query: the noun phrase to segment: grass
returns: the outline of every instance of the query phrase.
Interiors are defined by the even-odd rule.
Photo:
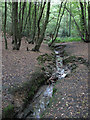
[[[77,42],[82,41],[80,37],[57,37],[55,42],[52,44],[56,43],[60,43],[69,42]],[[53,40],[48,40],[50,41],[45,41],[44,43],[50,44],[52,41]]]
[[[55,94],[57,90],[54,86],[53,90],[53,94],[52,94],[54,97],[54,93]]]
[[[61,38],[57,37],[56,41],[57,43],[60,42],[72,42],[77,41],[81,41],[81,38],[79,37],[65,37]]]
[[[12,118],[15,112],[14,110],[14,106],[11,104],[8,105],[8,106],[3,109],[3,118]]]

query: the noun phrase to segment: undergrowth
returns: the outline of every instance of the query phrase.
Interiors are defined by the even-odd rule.
[[[77,41],[81,41],[81,38],[79,37],[63,37],[61,38],[57,37],[56,40],[57,44],[59,42],[70,42]]]

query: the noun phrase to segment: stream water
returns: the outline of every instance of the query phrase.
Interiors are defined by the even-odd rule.
[[[23,112],[25,114],[20,115],[24,118],[32,118],[30,117],[35,118],[40,118],[40,114],[41,115],[44,110],[45,112],[45,110],[47,107],[49,103],[51,96],[52,98],[53,90],[53,84],[49,85],[46,85],[41,87],[35,96],[32,103],[31,103],[29,107],[28,105],[28,109],[27,107]],[[60,56],[60,49],[59,51],[57,50],[54,51],[56,55],[56,73],[51,74],[54,75],[52,74],[56,75],[58,78],[58,80],[65,78],[65,76],[69,73],[69,69],[68,68],[63,66],[63,57]],[[30,110],[32,107],[32,112],[30,112]]]

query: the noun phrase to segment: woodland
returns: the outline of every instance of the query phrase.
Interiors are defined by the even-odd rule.
[[[8,48],[6,36],[6,33],[10,34],[12,37],[13,35],[12,39],[13,49],[15,50],[19,50],[21,45],[21,40],[23,36],[24,36],[31,39],[29,41],[27,38],[28,43],[36,44],[34,45],[36,46],[32,49],[35,51],[39,51],[40,46],[43,41],[45,36],[49,35],[51,39],[49,46],[51,46],[54,41],[61,37],[75,37],[75,36],[79,37],[85,42],[89,42],[90,40],[89,31],[90,33],[90,2],[87,3],[85,0],[83,4],[80,0],[80,2],[72,2],[72,3],[65,1],[61,2],[59,6],[59,4],[55,5],[50,4],[50,0],[48,3],[46,2],[23,2],[24,3],[20,2],[5,2],[5,6],[3,2],[2,17],[2,21],[3,27],[2,25],[2,30],[4,33],[5,42],[5,46],[6,50]],[[50,8],[51,6],[51,10]]]
[[[4,2],[0,2],[0,9],[2,16],[2,25],[1,29],[2,39],[2,76],[3,74],[2,81],[2,117],[5,118],[52,118],[86,118],[90,117],[88,110],[88,71],[90,66],[88,50],[88,46],[90,42],[90,0],[75,0],[77,1],[62,0],[57,3],[51,1],[53,0],[41,0],[43,1],[35,0],[29,1],[23,0],[25,1],[18,0],[17,2],[9,1],[8,0]]]

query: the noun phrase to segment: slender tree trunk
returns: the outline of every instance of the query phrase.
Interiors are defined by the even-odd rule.
[[[30,19],[31,7],[31,1],[29,4],[29,8],[28,15],[27,15],[24,27],[25,30],[26,27],[28,18],[29,16],[29,20]],[[30,22],[30,20],[28,21]]]
[[[35,51],[39,51],[39,49],[41,45],[41,44],[43,41],[45,35],[45,31],[48,23],[49,17],[50,12],[49,14],[50,10],[50,1],[48,1],[47,11],[46,15],[45,24],[44,23],[43,28],[41,32],[41,36],[37,42],[34,48],[34,49],[31,50]]]
[[[58,35],[58,33],[60,26],[61,21],[65,11],[66,3],[68,2],[65,2],[62,14],[61,13],[60,19],[58,23],[58,24],[55,35],[52,41],[49,45],[49,47],[54,43]]]
[[[14,41],[14,45],[13,50],[18,50],[17,40],[18,38],[18,2],[13,2],[12,5],[13,19],[13,29]]]
[[[31,11],[30,9],[29,20],[29,36],[31,36]],[[32,5],[33,4],[29,5],[30,7],[31,10]],[[32,3],[32,2],[31,1],[31,3]]]
[[[68,38],[69,31],[68,33],[68,28],[69,24],[68,23],[68,12],[65,13],[67,13],[66,24],[66,35]]]
[[[11,17],[11,23],[12,21],[12,3],[11,2],[9,3],[10,7]],[[10,33],[11,37],[13,34],[13,24],[11,26]]]
[[[86,0],[84,0],[84,12],[85,10],[84,14],[85,18],[84,16],[86,25],[87,27],[86,16]],[[85,29],[85,38],[87,42],[88,36],[88,32],[87,31],[89,30]]]
[[[87,42],[88,41],[88,30],[87,30],[87,25],[86,25],[86,4],[84,3],[84,6],[83,6],[83,3],[82,2],[80,2],[80,7],[81,7],[81,19],[82,21],[81,22],[82,23],[82,35],[83,35],[83,38],[85,36],[85,42]],[[84,9],[84,6],[85,6],[85,9]],[[85,2],[85,0],[84,1]],[[85,10],[85,11],[84,11]]]
[[[13,8],[13,4],[12,6],[12,14],[11,12],[12,16],[12,44],[14,44],[14,30],[13,26],[14,22],[14,17],[13,13],[14,15],[13,11],[14,13]]]
[[[69,26],[69,38],[71,35],[71,13],[70,15]],[[71,11],[71,1],[70,3],[70,13]]]
[[[84,5],[85,13],[84,17],[85,15],[84,19],[85,17],[85,29],[86,27],[85,32],[85,40],[88,41],[88,31],[87,27],[88,29],[87,25],[86,14],[86,0],[84,0]]]
[[[84,37],[85,31],[85,21],[84,18],[85,20],[84,15],[84,11],[83,4],[84,3],[80,2],[81,12],[81,20],[82,32],[83,37]]]
[[[37,15],[36,11],[37,7],[37,2],[35,2],[34,11],[35,9],[34,17],[33,26],[34,24],[33,35],[32,40],[32,44],[34,44],[36,31],[36,13]]]
[[[63,2],[61,2],[59,10],[59,12],[56,25],[55,28],[53,35],[54,34],[55,37],[55,33],[57,29],[60,16],[62,6]]]
[[[22,36],[23,23],[24,13],[26,5],[26,2],[23,3],[22,14],[22,18],[19,19],[20,21],[19,25],[20,23],[19,30],[19,37],[18,35],[19,39],[19,43],[18,46],[20,50]],[[20,16],[21,18],[21,13]]]
[[[5,2],[5,12],[4,25],[4,33],[5,45],[5,49],[8,49],[7,43],[6,32],[6,27],[7,15],[7,2]]]
[[[40,30],[40,21],[42,17],[43,12],[45,7],[46,2],[44,2],[44,4],[42,8],[40,16],[38,20],[38,38],[39,40]]]
[[[67,7],[66,9],[72,17],[77,28],[77,30],[78,30],[82,40],[85,41],[85,40],[79,27],[74,17],[70,11],[69,11]]]
[[[89,32],[88,38],[88,42],[90,42],[90,0],[88,3],[88,34]]]

